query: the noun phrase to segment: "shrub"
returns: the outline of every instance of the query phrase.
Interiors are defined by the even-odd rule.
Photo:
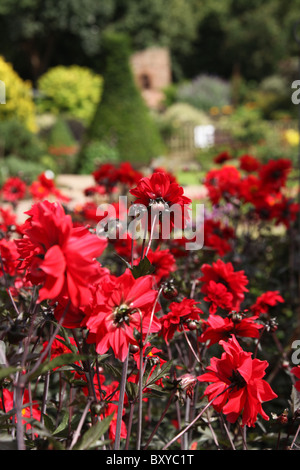
[[[91,140],[100,140],[112,147],[116,148],[122,159],[141,164],[146,164],[161,153],[162,147],[158,130],[149,112],[143,99],[136,86],[129,63],[130,51],[127,35],[107,33],[102,41],[106,59],[103,77],[104,82],[102,98],[98,106],[93,120],[87,132],[84,145],[78,163],[80,169],[83,162],[84,148]]]
[[[30,81],[23,81],[15,71],[10,63],[6,62],[4,58],[0,55],[0,80],[4,82],[5,86],[5,91],[6,103],[0,106],[0,121],[7,121],[5,120],[15,119],[22,123],[28,130],[36,132],[37,128],[35,120],[35,107],[32,94],[32,87]]]
[[[102,142],[96,140],[90,142],[84,149],[84,154],[83,152],[82,157],[81,174],[87,174],[92,173],[95,169],[97,165],[104,163],[116,163],[119,161],[120,157],[116,148],[111,147]]]
[[[262,119],[261,109],[255,108],[249,108],[245,105],[239,107],[229,116],[222,118],[219,123],[220,129],[229,133],[237,144],[250,145],[256,144],[265,138],[269,130],[268,123]]]
[[[58,118],[53,126],[50,131],[47,140],[48,148],[48,152],[53,158],[62,173],[71,173],[74,171],[76,159],[77,150],[78,146],[75,140],[68,124],[64,119]]]
[[[41,162],[26,161],[14,155],[11,155],[6,158],[1,160],[0,185],[4,182],[6,178],[11,177],[20,177],[24,181],[29,184],[33,182],[38,176],[40,174],[47,169],[48,169],[48,165]]]
[[[211,123],[209,116],[204,112],[192,106],[187,103],[175,103],[167,108],[165,112],[162,114],[157,115],[156,119],[160,129],[161,134],[164,138],[168,138],[175,134],[179,134],[182,129],[182,126],[189,125],[193,126],[202,125],[206,125]]]
[[[203,74],[197,77],[192,81],[181,84],[178,88],[177,97],[177,101],[181,101],[189,104],[201,110],[208,111],[213,107],[222,107],[230,104],[231,100],[231,88],[230,83],[218,77]]]
[[[33,133],[29,130],[21,123],[15,119],[11,119],[1,122],[0,123],[0,155],[3,156],[14,155],[23,160],[37,161],[45,153],[45,149],[41,141],[36,134]]]
[[[102,77],[85,67],[74,65],[72,66],[57,66],[52,68],[41,77],[38,82],[38,89],[40,93],[38,100],[38,108],[39,112],[50,112],[56,114],[65,114],[71,117],[79,119],[86,123],[88,123],[92,117],[96,106],[101,96],[102,86]]]

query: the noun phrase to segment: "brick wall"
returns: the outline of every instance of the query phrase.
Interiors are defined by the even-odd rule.
[[[131,64],[135,80],[148,106],[152,108],[159,108],[164,95],[161,91],[171,83],[171,63],[169,51],[165,48],[153,47],[142,51],[140,51],[132,55],[131,60]]]

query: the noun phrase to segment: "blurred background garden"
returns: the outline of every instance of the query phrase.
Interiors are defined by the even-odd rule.
[[[149,165],[170,167],[181,184],[199,184],[203,175],[211,166],[215,155],[228,149],[235,157],[248,152],[263,160],[284,156],[296,162],[298,149],[298,108],[291,100],[291,83],[299,77],[299,47],[293,35],[300,4],[298,0],[286,4],[277,0],[222,0],[188,0],[117,0],[95,1],[65,0],[59,3],[52,0],[2,0],[0,4],[0,79],[5,85],[6,104],[0,104],[0,184],[9,176],[20,176],[30,184],[42,171],[52,170],[54,174],[90,174],[99,163],[129,161],[140,167]]]

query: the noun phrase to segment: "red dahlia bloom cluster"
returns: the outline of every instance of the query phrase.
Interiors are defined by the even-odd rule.
[[[212,405],[217,412],[221,412],[226,415],[228,422],[235,423],[240,415],[242,418],[242,426],[254,427],[257,420],[257,416],[260,415],[266,420],[270,420],[262,408],[262,404],[277,397],[267,382],[263,378],[269,362],[251,358],[252,354],[243,350],[234,336],[227,341],[220,341],[224,351],[220,359],[213,357],[210,364],[207,368],[207,372],[198,377],[199,382],[210,382],[204,393],[208,398],[209,401],[213,399]]]
[[[276,160],[272,159],[263,164],[254,157],[250,155],[242,155],[239,159],[239,168],[227,165],[219,169],[213,169],[208,172],[204,181],[211,202],[215,205],[219,204],[222,200],[236,204],[241,203],[251,203],[254,207],[254,212],[259,219],[267,221],[274,220],[276,224],[283,224],[287,227],[296,220],[297,215],[299,212],[299,204],[292,198],[285,195],[282,190],[285,188],[288,176],[292,168],[292,164],[290,160],[282,158]]]
[[[277,160],[271,160],[265,164],[260,167],[259,172],[259,176],[263,186],[267,188],[272,191],[280,190],[284,186],[285,186],[288,175],[292,168],[291,160],[282,158]]]
[[[117,166],[110,163],[106,163],[99,166],[93,173],[94,178],[97,185],[104,187],[108,191],[110,190],[119,183],[129,186],[139,183],[137,182],[142,178],[142,174],[140,172],[133,168],[130,162],[124,162]]]
[[[223,256],[232,250],[232,245],[231,247],[230,241],[235,238],[234,230],[230,227],[225,225],[219,220],[210,219],[206,219],[204,223],[204,246],[216,251],[220,256]]]

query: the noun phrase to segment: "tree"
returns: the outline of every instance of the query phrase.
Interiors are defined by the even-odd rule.
[[[81,167],[85,148],[92,141],[102,141],[106,144],[117,149],[121,159],[128,160],[138,165],[147,164],[153,158],[160,154],[162,147],[158,130],[134,81],[129,61],[130,54],[129,39],[125,34],[109,32],[105,36],[103,42],[105,54],[105,68],[103,74],[103,89],[102,96],[94,117],[87,131],[78,161],[78,171]]]
[[[132,39],[132,46],[134,50],[141,49],[153,44],[169,47],[176,58],[177,51],[182,54],[188,53],[191,40],[195,39],[197,31],[198,16],[194,0],[152,0],[150,4],[148,0],[107,0],[103,1],[85,0],[65,0],[61,3],[54,0],[1,0],[0,9],[0,35],[1,53],[12,62],[20,75],[35,82],[48,68],[58,65],[83,65],[93,69],[98,73],[102,73],[102,36],[107,28],[128,34]]]
[[[0,17],[1,27],[0,31],[1,51],[4,56],[13,63],[16,69],[24,78],[28,78],[35,83],[39,76],[45,72],[49,67],[60,64],[69,65],[74,64],[91,66],[90,60],[99,52],[99,36],[101,31],[109,22],[114,11],[115,0],[106,0],[102,2],[91,0],[65,0],[61,3],[54,0],[1,0],[0,9]]]

